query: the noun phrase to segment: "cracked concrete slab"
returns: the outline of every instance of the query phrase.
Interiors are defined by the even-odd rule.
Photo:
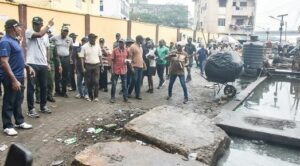
[[[149,146],[142,146],[134,142],[109,142],[105,143],[101,143],[95,144],[87,148],[76,156],[72,166],[208,166],[196,160],[190,161],[186,161],[182,159],[184,157],[177,154],[170,154],[158,149],[153,148]]]
[[[198,160],[209,165],[215,165],[217,161],[224,153],[230,143],[230,139],[224,131],[212,123],[211,120],[204,116],[188,110],[183,110],[179,108],[170,106],[161,106],[153,109],[141,116],[129,122],[125,127],[125,132],[132,136],[154,145],[168,152],[180,154],[186,156],[190,153],[197,152],[197,160]]]

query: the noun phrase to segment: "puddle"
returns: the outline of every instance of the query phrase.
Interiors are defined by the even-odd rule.
[[[226,153],[219,161],[218,166],[242,166],[240,165],[247,166],[300,166],[300,150],[291,149],[284,147],[267,144],[261,141],[253,141],[232,137],[232,141],[229,149]]]
[[[268,79],[259,85],[240,107],[239,107],[234,111],[247,111],[254,112],[259,115],[276,118],[295,121],[300,121],[300,113],[298,113],[300,97],[300,80],[284,79]]]

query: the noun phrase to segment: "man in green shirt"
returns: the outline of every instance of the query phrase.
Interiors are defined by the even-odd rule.
[[[157,89],[159,89],[164,85],[165,81],[164,76],[164,72],[167,62],[167,60],[165,59],[168,55],[169,53],[169,49],[165,46],[165,42],[163,39],[159,41],[159,47],[156,48],[157,64],[156,64],[158,76],[159,78],[159,85]]]

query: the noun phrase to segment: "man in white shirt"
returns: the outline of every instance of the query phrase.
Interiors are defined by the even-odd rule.
[[[97,36],[92,33],[88,35],[89,42],[83,45],[81,49],[80,55],[84,60],[84,66],[86,85],[87,87],[90,100],[93,101],[97,102],[99,101],[98,96],[99,86],[99,82],[100,69],[102,53],[100,46],[96,43]]]
[[[63,26],[61,30],[61,34],[57,36],[55,36],[50,39],[54,44],[56,47],[57,59],[57,68],[55,74],[55,90],[57,94],[67,98],[68,97],[67,92],[67,86],[69,78],[70,64],[70,59],[72,51],[73,39],[68,36],[69,30],[68,26]],[[62,86],[61,88],[60,86],[60,82]]]
[[[27,64],[33,68],[36,74],[36,78],[30,75],[27,76],[28,80],[27,84],[28,90],[27,90],[28,116],[36,118],[40,116],[38,114],[35,110],[34,105],[34,94],[35,82],[38,81],[40,88],[40,111],[43,113],[51,113],[51,112],[46,105],[47,101],[47,83],[48,71],[50,67],[48,63],[49,58],[48,57],[48,52],[47,50],[49,46],[49,41],[47,35],[45,35],[50,28],[54,25],[53,18],[48,23],[48,25],[43,28],[43,19],[40,17],[34,17],[32,21],[32,29],[27,29],[25,34],[27,46]]]

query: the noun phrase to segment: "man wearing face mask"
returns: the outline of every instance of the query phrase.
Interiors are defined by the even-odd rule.
[[[48,51],[47,50],[49,46],[49,40],[46,34],[50,28],[54,25],[53,18],[48,23],[48,25],[43,27],[43,19],[40,17],[34,17],[32,21],[32,29],[27,29],[25,34],[27,46],[27,64],[33,68],[35,72],[36,77],[29,75],[27,76],[28,80],[27,84],[28,90],[27,89],[28,116],[35,118],[39,117],[38,113],[35,111],[34,104],[34,96],[35,86],[36,80],[39,84],[40,88],[40,109],[41,113],[45,113],[50,114],[51,112],[47,106],[46,107],[47,101],[47,84],[48,70],[50,70],[49,59]]]
[[[57,36],[52,37],[49,41],[53,42],[56,47],[56,51],[57,57],[56,62],[57,60],[57,66],[55,74],[55,87],[56,95],[62,96],[66,98],[68,98],[67,92],[67,88],[70,68],[70,60],[72,51],[73,39],[68,36],[69,30],[68,26],[64,25],[63,25],[61,30],[61,34]]]
[[[5,27],[6,34],[0,42],[0,52],[1,64],[0,71],[3,82],[4,88],[4,95],[2,109],[2,118],[4,133],[10,136],[13,136],[18,134],[14,127],[25,129],[31,129],[32,125],[26,123],[22,114],[22,106],[24,95],[24,68],[27,67],[27,72],[34,76],[35,74],[33,70],[29,65],[25,65],[24,54],[19,42],[18,38],[21,33],[21,28],[19,23],[15,19],[6,20]],[[11,119],[13,114],[17,125],[14,126]]]

